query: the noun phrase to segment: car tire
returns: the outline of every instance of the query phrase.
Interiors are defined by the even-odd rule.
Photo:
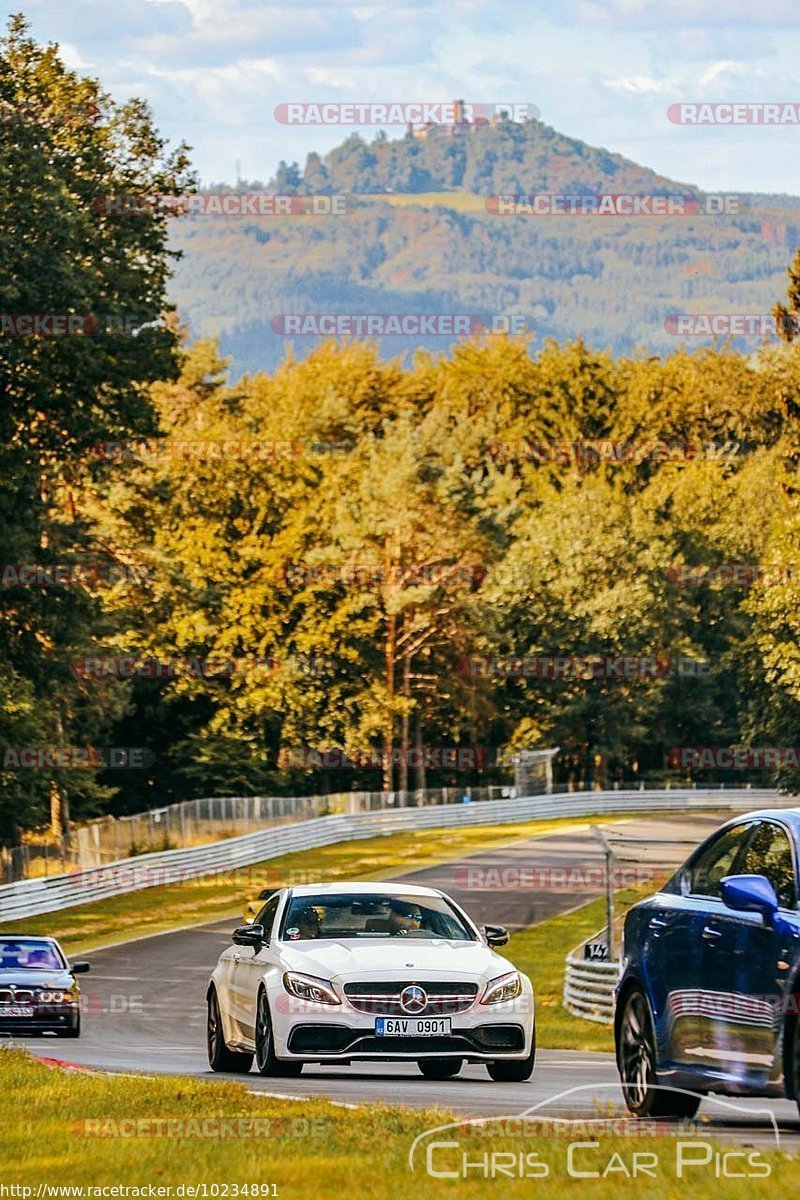
[[[658,1085],[656,1047],[652,1020],[646,998],[641,990],[633,988],[625,997],[617,1028],[616,1048],[617,1062],[626,1105],[634,1116],[646,1118],[691,1119],[696,1115],[701,1099],[699,1095],[680,1090],[667,1089]]]
[[[303,1064],[299,1062],[280,1060],[275,1056],[271,1016],[266,991],[262,988],[258,993],[255,1033],[256,1051],[255,1055],[257,1068],[260,1074],[267,1076],[296,1077],[300,1076]]]
[[[81,1034],[81,1018],[79,1013],[75,1025],[65,1029],[63,1028],[56,1031],[58,1036],[62,1038],[79,1038]]]
[[[459,1073],[463,1065],[463,1059],[442,1058],[418,1060],[418,1066],[421,1073],[425,1078],[436,1080],[442,1080],[453,1077]]]
[[[216,989],[211,988],[208,998],[207,1041],[208,1059],[211,1069],[216,1072],[243,1073],[249,1072],[252,1066],[253,1054],[230,1050],[225,1042]]]
[[[530,1053],[524,1060],[497,1060],[487,1063],[487,1070],[491,1079],[497,1082],[526,1082],[531,1076],[534,1069],[536,1053],[536,1032],[534,1027],[532,1038]]]
[[[791,1035],[791,1057],[788,1064],[786,1073],[787,1077],[787,1095],[789,1091],[789,1085],[791,1085],[791,1091],[800,1115],[800,1019],[794,1018],[789,1026],[787,1022],[786,1036]],[[797,1006],[800,1001],[800,997],[793,995],[792,1000],[794,1007],[792,1011],[797,1011]]]

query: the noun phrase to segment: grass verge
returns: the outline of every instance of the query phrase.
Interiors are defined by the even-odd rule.
[[[23,1200],[36,1195],[39,1185],[101,1189],[120,1185],[134,1189],[127,1195],[148,1195],[148,1185],[163,1189],[149,1194],[174,1197],[190,1195],[186,1188],[206,1186],[205,1197],[277,1196],[289,1200],[308,1200],[328,1194],[365,1200],[412,1200],[458,1196],[458,1200],[483,1200],[489,1194],[506,1197],[560,1196],[577,1171],[598,1173],[589,1180],[592,1198],[607,1200],[620,1195],[662,1200],[688,1187],[693,1200],[718,1199],[723,1188],[725,1200],[788,1192],[800,1183],[799,1160],[769,1149],[736,1156],[734,1166],[741,1177],[719,1179],[719,1143],[709,1144],[709,1159],[678,1174],[678,1155],[706,1159],[695,1136],[693,1149],[679,1152],[677,1139],[653,1136],[653,1130],[622,1122],[630,1136],[604,1136],[595,1128],[589,1141],[585,1126],[572,1137],[537,1137],[531,1124],[503,1122],[502,1118],[444,1131],[417,1147],[412,1174],[408,1155],[416,1136],[454,1119],[442,1109],[412,1110],[378,1104],[350,1109],[312,1098],[298,1103],[248,1091],[241,1083],[74,1074],[36,1062],[21,1051],[0,1052],[0,1091],[10,1100],[3,1117],[4,1183],[31,1189]],[[632,1177],[634,1154],[646,1155],[647,1174]],[[430,1163],[438,1178],[426,1170],[426,1147],[435,1140],[451,1143],[431,1150]],[[441,1091],[441,1085],[430,1082],[432,1101]],[[569,1158],[570,1142],[581,1143]]]
[[[370,881],[421,869],[520,840],[572,829],[586,829],[594,817],[534,821],[512,825],[493,825],[423,830],[335,844],[327,847],[283,855],[249,867],[215,873],[197,880],[153,887],[27,919],[10,922],[0,920],[0,933],[46,934],[58,938],[71,956],[127,939],[235,916],[242,912],[247,896],[270,884],[327,882],[342,879]],[[637,814],[626,814],[615,819],[623,821]],[[136,859],[131,859],[131,870],[137,870]]]
[[[613,1027],[592,1022],[573,1016],[562,1006],[562,996],[566,955],[583,941],[602,929],[606,919],[604,898],[589,902],[570,912],[551,918],[513,934],[504,955],[533,980],[535,990],[537,1042],[540,1047],[614,1052]],[[622,889],[615,892],[615,910],[619,916],[634,903],[652,891],[650,884],[635,888]]]

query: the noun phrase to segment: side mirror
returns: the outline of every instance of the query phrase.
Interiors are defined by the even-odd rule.
[[[774,888],[770,881],[764,875],[735,875],[726,877],[721,880],[721,897],[726,906],[736,911],[760,913],[766,922],[770,922],[778,911],[779,903]]]
[[[509,933],[505,927],[498,925],[484,925],[483,930],[490,947],[498,947],[505,946],[509,941]]]
[[[70,970],[73,975],[84,974],[88,973],[90,970],[90,966],[89,962],[83,961],[77,961],[71,965]]]
[[[257,950],[261,948],[262,944],[267,940],[263,925],[257,924],[251,924],[236,928],[233,932],[232,937],[234,944],[245,946],[251,946]]]

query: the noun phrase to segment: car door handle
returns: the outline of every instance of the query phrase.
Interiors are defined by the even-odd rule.
[[[711,926],[704,926],[702,933],[702,938],[709,942],[714,942],[722,937],[722,931]]]

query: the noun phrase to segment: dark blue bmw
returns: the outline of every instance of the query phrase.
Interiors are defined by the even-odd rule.
[[[625,918],[621,977],[616,996],[615,1035],[617,1062],[628,1109],[640,1117],[693,1117],[704,1093],[800,1098],[800,910],[798,906],[798,860],[800,848],[800,809],[761,810],[729,821],[706,840],[658,893],[635,905]]]

